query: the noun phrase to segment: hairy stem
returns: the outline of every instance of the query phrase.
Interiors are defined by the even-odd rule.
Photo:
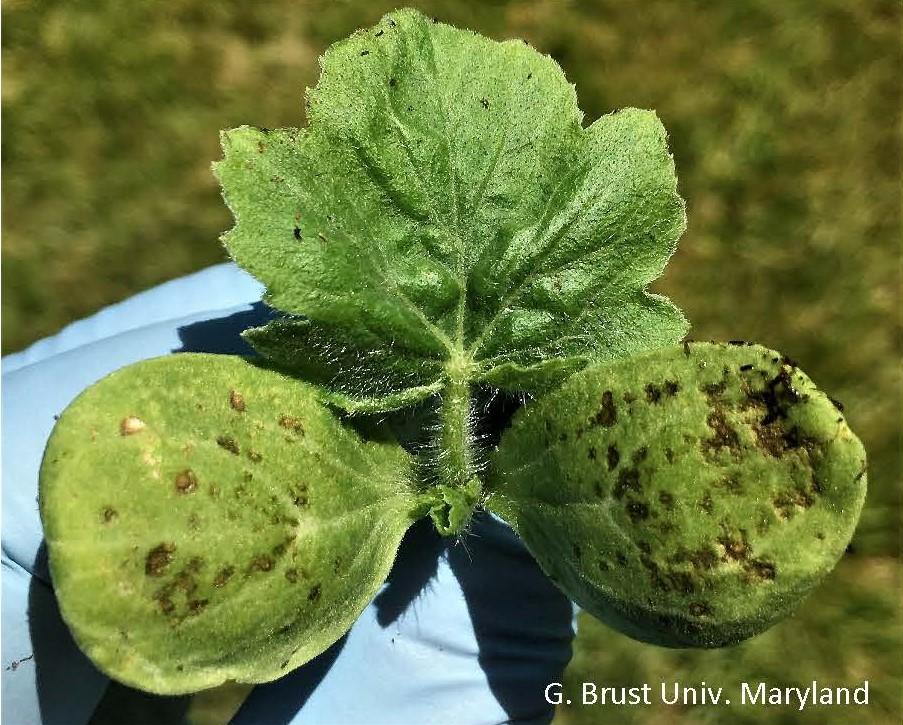
[[[432,492],[432,502],[430,514],[439,532],[446,535],[458,533],[465,527],[480,497],[482,487],[475,474],[475,445],[472,414],[471,371],[467,359],[462,355],[449,361],[447,368],[447,378],[442,390],[442,400],[439,412],[439,423],[435,444],[435,467],[438,480]]]
[[[470,385],[466,379],[450,379],[444,388],[440,412],[438,442],[438,463],[440,483],[448,486],[457,487],[465,485],[472,476],[474,459],[473,444],[472,405]]]

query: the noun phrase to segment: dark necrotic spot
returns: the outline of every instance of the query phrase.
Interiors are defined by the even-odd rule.
[[[253,449],[249,449],[247,452],[247,456],[252,462],[259,463],[263,458],[261,453]]]
[[[666,380],[663,384],[663,388],[666,395],[670,397],[674,397],[679,393],[680,389],[680,385],[677,381],[671,380]]]
[[[742,346],[747,344],[745,341],[741,340],[730,340],[727,344],[734,346]]]
[[[638,492],[640,490],[639,475],[637,470],[633,468],[624,468],[619,472],[618,479],[613,492],[616,498],[622,498],[628,489]]]
[[[745,531],[741,530],[737,532],[727,532],[716,539],[723,548],[727,559],[735,561],[740,561],[748,558],[750,550],[746,537]]]
[[[258,555],[250,562],[249,569],[250,573],[255,571],[268,572],[274,568],[275,563],[272,557],[267,554],[262,555]]]
[[[295,239],[301,241],[302,239],[302,231],[299,227],[295,226],[293,229],[293,235]]]
[[[627,556],[622,552],[616,552],[616,559],[619,565],[626,566],[628,562]]]
[[[286,580],[293,584],[297,582],[299,578],[299,574],[296,568],[290,568],[285,571],[285,576]]]
[[[384,34],[384,30],[380,29],[375,33],[375,37],[380,37]]]
[[[214,578],[213,583],[214,587],[221,588],[230,580],[234,573],[234,567],[228,566],[219,570],[219,571]]]
[[[752,559],[744,563],[744,569],[749,580],[756,581],[773,581],[776,577],[776,567],[774,563],[763,559]]]
[[[240,452],[239,444],[233,437],[223,435],[217,437],[216,441],[218,446],[231,453],[237,456]]]
[[[611,471],[615,469],[619,463],[620,457],[619,451],[614,444],[610,444],[607,449],[607,462],[608,470]]]
[[[187,494],[196,490],[198,482],[195,473],[190,469],[185,469],[177,474],[175,478],[175,487],[177,492],[181,494]]]
[[[714,567],[718,560],[717,554],[712,548],[702,547],[701,548],[688,552],[686,558],[696,569],[710,569]]]
[[[642,502],[634,500],[630,500],[627,505],[626,510],[629,517],[633,523],[637,523],[648,518],[649,514],[648,506]]]
[[[315,602],[319,600],[321,593],[321,588],[320,584],[315,584],[310,590],[307,598],[309,602]]]
[[[293,502],[296,507],[306,507],[309,503],[308,489],[305,484],[299,484],[293,492]]]
[[[667,509],[673,508],[674,500],[672,494],[666,491],[660,491],[658,497],[661,504]]]
[[[101,516],[103,523],[109,523],[118,517],[118,513],[113,507],[107,506],[101,511]]]
[[[631,458],[633,464],[637,465],[642,462],[647,458],[648,454],[648,449],[646,446],[642,446],[635,450],[632,455]]]
[[[713,432],[711,437],[700,442],[704,453],[719,451],[724,448],[735,454],[739,452],[740,443],[738,433],[728,422],[722,410],[717,409],[710,412],[706,419],[706,423]]]
[[[490,106],[489,100],[484,97],[480,101],[481,106],[485,109],[488,109]]]
[[[187,607],[189,615],[197,615],[201,613],[208,603],[208,599],[192,599],[187,602]]]
[[[839,412],[844,412],[844,405],[840,401],[835,398],[828,396],[829,400]]]
[[[361,56],[365,56],[369,55],[370,51],[368,50],[362,50],[360,53]]]
[[[674,463],[675,459],[675,454],[672,448],[669,447],[664,450],[666,460],[669,463]]]
[[[647,383],[644,389],[647,402],[653,404],[657,404],[660,402],[662,395],[662,391],[660,387],[652,383]]]
[[[743,495],[743,487],[739,477],[737,474],[729,474],[720,479],[715,485],[725,489],[730,493],[734,495]]]
[[[162,614],[168,616],[174,613],[175,608],[174,604],[168,595],[160,593],[157,593],[154,597],[157,602]]]
[[[173,560],[176,547],[174,543],[169,542],[165,542],[156,546],[148,552],[145,563],[145,575],[157,577],[162,575],[165,570]]]
[[[397,84],[397,82],[395,78],[390,78],[388,82],[389,86],[394,88]]]
[[[695,590],[695,586],[693,578],[689,573],[680,571],[668,571],[665,575],[672,588],[679,593],[685,595],[691,595]]]
[[[240,413],[245,413],[245,396],[244,396],[236,390],[229,390],[229,406],[232,410],[236,410]]]
[[[279,426],[283,428],[294,432],[300,435],[304,435],[304,429],[302,421],[299,418],[283,414],[279,420]]]
[[[591,446],[588,451],[588,458],[591,460],[596,460],[597,454],[595,446]]]
[[[603,393],[600,407],[596,414],[591,418],[590,423],[597,426],[608,427],[612,426],[617,421],[617,412],[615,406],[612,392],[610,390]]]

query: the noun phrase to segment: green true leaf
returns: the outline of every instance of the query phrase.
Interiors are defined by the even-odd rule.
[[[573,89],[556,63],[518,40],[500,43],[428,19],[413,10],[401,10],[330,48],[322,59],[322,78],[308,96],[309,128],[270,130],[242,127],[223,133],[224,159],[215,166],[237,224],[223,239],[234,259],[267,285],[267,301],[284,312],[309,318],[314,328],[298,327],[293,341],[291,323],[275,323],[249,335],[253,344],[266,354],[306,371],[336,353],[328,381],[338,402],[353,410],[388,410],[433,394],[449,374],[507,389],[537,392],[549,389],[590,362],[617,358],[680,340],[688,327],[681,313],[665,299],[644,290],[660,274],[684,228],[685,217],[663,128],[653,112],[628,109],[601,118],[584,129]],[[391,358],[395,369],[387,376],[385,362]],[[316,340],[311,350],[302,349],[312,335]]]
[[[249,329],[242,334],[260,353],[281,367],[288,368],[307,381],[318,384],[323,388],[325,400],[352,413],[378,412],[409,406],[438,391],[442,369],[438,360],[425,358],[413,359],[373,340],[372,346],[354,345],[336,342],[343,337],[334,330],[330,332],[307,320],[277,320],[263,327]]]
[[[834,566],[852,536],[866,492],[865,452],[837,408],[792,362],[758,345],[686,344],[580,372],[557,391],[520,411],[491,463],[496,491],[487,504],[513,525],[546,572],[581,606],[607,623],[636,638],[670,646],[723,646],[758,633],[787,615]]]
[[[85,391],[62,415],[50,439],[41,468],[40,503],[55,590],[64,616],[82,650],[105,672],[123,682],[155,693],[183,693],[214,686],[226,681],[259,682],[272,680],[318,655],[348,630],[386,577],[418,502],[409,485],[410,457],[395,443],[364,442],[318,402],[311,387],[236,357],[184,354],[142,362],[118,371]]]

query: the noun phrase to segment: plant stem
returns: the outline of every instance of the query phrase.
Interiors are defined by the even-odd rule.
[[[448,380],[443,391],[440,412],[437,459],[439,478],[439,483],[452,487],[461,487],[468,483],[474,471],[472,404],[470,384],[463,365],[449,364]]]
[[[446,380],[443,388],[441,405],[439,409],[439,426],[435,441],[434,462],[437,480],[427,497],[429,512],[438,532],[443,535],[454,535],[460,533],[467,525],[481,498],[482,486],[476,475],[471,391],[472,365],[462,353],[449,360],[446,369]]]

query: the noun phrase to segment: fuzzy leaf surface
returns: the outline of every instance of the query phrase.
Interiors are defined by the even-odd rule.
[[[323,57],[321,81],[308,95],[309,126],[302,130],[241,127],[223,133],[224,159],[215,166],[237,225],[223,238],[234,259],[266,285],[268,302],[287,313],[305,316],[333,338],[329,346],[387,350],[424,369],[411,386],[426,397],[447,363],[468,367],[470,379],[509,389],[536,392],[548,389],[590,362],[617,358],[680,340],[686,330],[685,318],[670,302],[644,290],[660,274],[684,228],[685,218],[663,127],[653,112],[629,109],[602,117],[584,129],[575,94],[556,62],[519,41],[498,42],[427,19],[414,10],[401,10],[330,48]],[[337,392],[373,401],[398,395],[353,372],[335,377]],[[252,339],[271,354],[285,329],[275,330],[270,341],[265,328]]]
[[[495,489],[488,506],[512,524],[540,564],[565,593],[593,615],[633,637],[663,645],[709,647],[732,644],[760,632],[789,614],[833,567],[851,539],[866,493],[865,451],[836,406],[792,362],[761,346],[689,344],[583,370],[554,392],[519,412],[492,462]]]
[[[102,671],[125,683],[158,694],[184,693],[215,686],[227,680],[257,682],[271,681],[316,656],[346,632],[374,595],[388,573],[417,501],[409,488],[410,458],[396,443],[363,441],[320,404],[312,387],[232,356],[182,354],[142,362],[117,371],[82,393],[62,415],[50,439],[41,468],[40,503],[54,585],[64,618],[82,649]]]

